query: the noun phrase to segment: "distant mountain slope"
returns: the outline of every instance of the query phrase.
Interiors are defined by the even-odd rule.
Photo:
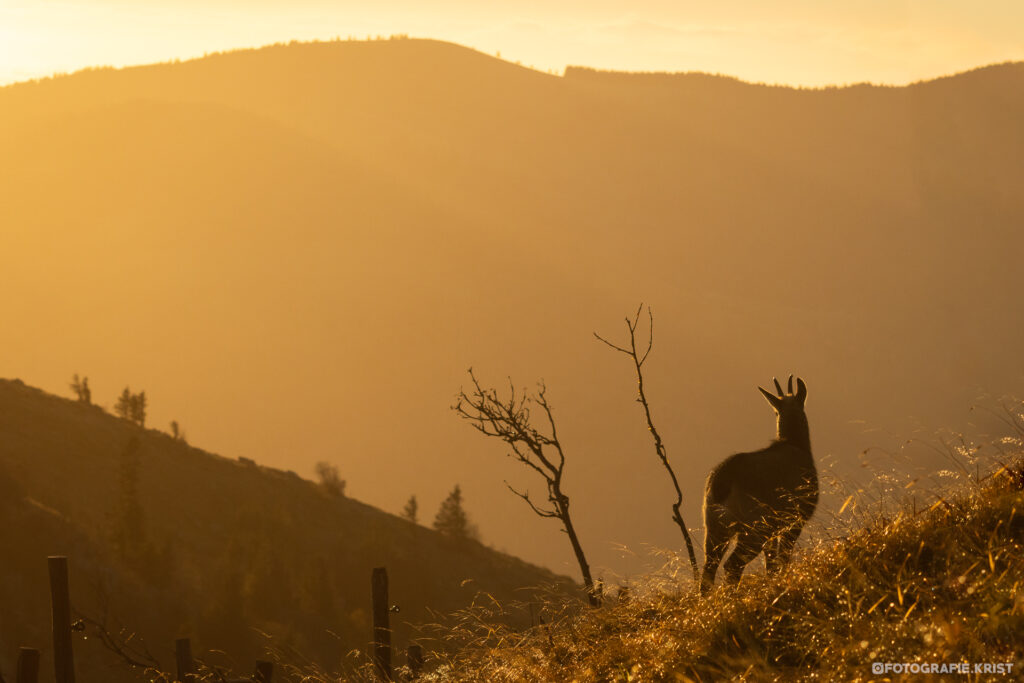
[[[0,470],[5,560],[0,576],[5,608],[0,625],[0,671],[11,672],[17,645],[30,645],[48,651],[46,555],[69,555],[75,608],[95,620],[107,610],[112,624],[126,625],[169,668],[174,637],[191,633],[199,650],[223,649],[244,668],[265,643],[256,633],[264,632],[333,668],[349,650],[363,648],[370,636],[369,586],[372,567],[389,567],[391,600],[402,609],[395,617],[395,646],[404,648],[412,634],[407,624],[423,624],[468,605],[478,591],[486,591],[505,603],[528,599],[529,588],[569,581],[473,542],[460,543],[349,498],[334,498],[294,474],[212,455],[156,431],[142,429],[93,407],[51,396],[15,381],[0,380]],[[130,442],[139,438],[134,481],[141,510],[137,543],[124,554],[115,541],[121,530]],[[108,653],[83,641],[83,678],[96,679],[99,667],[111,667],[113,681],[127,676]]]
[[[333,460],[361,497],[394,512],[415,492],[430,510],[458,480],[487,538],[525,557],[573,572],[572,556],[554,526],[536,519],[502,487],[531,483],[447,410],[469,364],[490,384],[546,378],[571,455],[566,479],[581,536],[596,565],[636,572],[639,563],[617,549],[680,544],[666,511],[671,494],[635,408],[630,368],[591,339],[592,330],[611,335],[640,300],[653,304],[658,334],[648,384],[656,418],[684,484],[685,518],[696,526],[701,482],[714,461],[769,439],[772,420],[753,387],[792,370],[809,380],[813,444],[843,478],[855,477],[865,447],[898,443],[921,424],[957,425],[979,391],[1018,392],[1024,331],[1013,283],[1024,241],[1024,65],[1003,65],[903,88],[856,87],[818,90],[772,88],[707,76],[540,74],[458,46],[429,40],[294,44],[218,55],[185,63],[98,71],[0,89],[0,225],[0,288],[20,295],[0,298],[7,373],[61,391],[73,372],[90,374],[100,401],[110,401],[125,384],[148,389],[156,425],[176,419],[210,448],[309,473],[316,460]]]

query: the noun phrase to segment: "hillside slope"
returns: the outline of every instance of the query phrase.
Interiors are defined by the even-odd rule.
[[[1024,591],[1020,581],[1024,568],[1024,468],[1018,439],[1014,463],[964,490],[943,492],[931,509],[906,508],[889,516],[876,515],[866,527],[804,553],[777,577],[767,577],[752,564],[737,588],[718,587],[706,599],[693,596],[686,566],[676,567],[681,574],[638,579],[627,597],[598,610],[569,611],[546,626],[519,635],[500,628],[489,634],[468,619],[462,636],[475,645],[442,663],[437,680],[484,681],[815,681],[1020,680],[1024,657],[1020,634],[1024,626]]]
[[[530,586],[568,584],[568,580],[473,542],[458,542],[349,498],[332,497],[298,475],[210,454],[154,430],[144,430],[94,407],[48,395],[15,381],[0,380],[0,472],[3,476],[4,542],[17,562],[5,562],[1,574],[5,617],[0,622],[0,670],[10,671],[17,645],[32,645],[47,651],[48,599],[45,556],[64,553],[71,558],[73,602],[82,615],[95,619],[107,612],[111,623],[135,631],[166,668],[175,636],[192,634],[198,653],[221,648],[243,669],[267,643],[260,631],[327,667],[335,669],[349,650],[363,648],[370,637],[369,584],[373,566],[389,568],[391,600],[402,609],[395,617],[395,645],[402,648],[414,634],[409,625],[436,620],[434,612],[447,613],[467,606],[480,590],[505,600],[527,599]],[[79,674],[94,679],[102,663],[119,679],[126,674],[93,646],[83,643],[89,653]]]
[[[181,596],[149,584],[112,560],[104,542],[91,537],[55,510],[30,497],[7,472],[5,463],[0,461],[0,546],[4,549],[0,583],[0,602],[4,607],[0,617],[0,676],[14,680],[19,647],[32,647],[41,650],[41,681],[53,677],[52,639],[47,556],[63,553],[71,558],[69,580],[75,619],[86,617],[105,625],[105,630],[117,634],[122,625],[145,639],[150,633],[155,638],[178,637],[168,629],[176,629],[183,604],[177,601]],[[115,682],[140,680],[140,676],[102,645],[94,626],[90,625],[74,642],[76,669],[80,675]],[[166,643],[145,641],[165,664],[170,663]]]
[[[502,480],[527,489],[530,480],[452,416],[449,405],[471,364],[487,384],[546,379],[570,455],[566,484],[592,564],[628,574],[643,566],[618,548],[674,547],[680,539],[666,511],[672,495],[635,408],[631,370],[590,336],[594,329],[609,337],[641,300],[654,305],[658,339],[648,367],[649,398],[684,487],[684,518],[696,523],[701,481],[714,462],[771,436],[771,416],[753,388],[793,371],[809,381],[813,443],[844,478],[857,475],[860,451],[904,438],[922,423],[959,428],[978,392],[1018,393],[1024,329],[1013,284],[1024,242],[1024,65],[1010,63],[903,88],[856,87],[813,91],[766,87],[702,75],[540,74],[458,46],[429,40],[294,44],[216,55],[184,63],[88,72],[0,89],[0,225],[0,289],[20,294],[0,300],[6,350],[0,372],[61,392],[72,373],[89,374],[100,402],[110,403],[125,384],[148,390],[155,424],[177,420],[211,449],[306,473],[318,459],[334,461],[359,497],[395,512],[413,492],[431,510],[457,480],[486,537],[524,557],[572,573],[572,555],[558,532],[506,493]]]

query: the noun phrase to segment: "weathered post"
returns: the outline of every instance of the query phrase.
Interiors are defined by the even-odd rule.
[[[269,661],[257,660],[255,672],[253,676],[254,683],[271,683],[273,671],[273,663]]]
[[[388,579],[386,567],[373,568],[372,578],[373,632],[374,663],[379,676],[384,680],[389,681],[393,680],[391,662],[391,633],[389,624]]]
[[[48,560],[52,605],[52,626],[54,649],[55,683],[75,683],[73,657],[67,556],[49,556]]]
[[[21,647],[19,653],[19,657],[17,662],[16,683],[38,683],[38,678],[40,655],[40,651],[33,648]]]
[[[190,638],[179,638],[175,642],[176,680],[182,683],[194,683],[196,671],[191,651]]]
[[[423,664],[423,656],[422,647],[417,644],[410,644],[407,649],[407,664],[410,670],[411,676],[414,679],[418,678],[422,672]]]

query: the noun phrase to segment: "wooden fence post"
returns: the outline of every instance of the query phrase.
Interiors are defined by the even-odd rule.
[[[423,662],[423,656],[422,647],[417,644],[410,644],[407,649],[407,664],[410,670],[413,679],[418,678],[422,672]]]
[[[71,618],[68,579],[68,565],[66,556],[49,556],[48,560],[52,605],[52,626],[54,650],[55,679],[57,683],[75,683],[72,643]]]
[[[22,647],[19,652],[19,656],[17,662],[16,683],[38,683],[38,677],[40,657],[40,651],[33,648]]]
[[[253,679],[255,683],[271,683],[273,671],[273,663],[269,661],[257,660]]]
[[[180,638],[175,641],[176,680],[182,683],[194,683],[196,671],[191,651],[190,638]]]
[[[372,579],[374,664],[380,677],[384,680],[389,681],[393,680],[391,661],[391,633],[389,624],[388,579],[386,567],[373,568]]]

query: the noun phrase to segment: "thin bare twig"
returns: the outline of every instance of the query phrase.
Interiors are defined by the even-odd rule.
[[[78,613],[82,628],[90,627],[104,647],[130,666],[160,674],[164,673],[159,662],[149,651],[143,642],[137,638],[135,633],[126,633],[126,629],[122,628],[116,634],[112,633],[107,625],[105,614],[100,620]]]
[[[74,612],[77,619],[71,628],[81,631],[91,629],[103,646],[129,666],[140,668],[155,676],[154,680],[170,680],[169,675],[162,668],[159,662],[151,653],[143,640],[123,626],[114,633],[109,625],[110,600],[106,585],[101,579],[97,579],[94,586],[100,605],[100,613],[98,617],[87,615],[74,608]]]
[[[533,510],[538,516],[551,518],[558,517],[558,512],[554,510],[545,510],[538,507],[529,497],[529,491],[521,492],[512,487],[506,480],[505,482],[506,486],[512,493],[525,501]]]
[[[698,582],[698,569],[693,542],[681,514],[681,507],[683,499],[677,477],[669,461],[664,443],[654,424],[649,404],[645,392],[642,368],[653,347],[653,316],[650,306],[647,307],[649,319],[649,331],[647,347],[642,354],[638,353],[636,336],[640,315],[644,307],[641,302],[634,317],[625,319],[629,335],[629,347],[625,348],[611,342],[594,332],[594,336],[600,341],[611,348],[628,356],[632,359],[637,377],[638,395],[637,401],[642,405],[648,428],[654,441],[656,453],[669,475],[677,496],[672,506],[672,519],[679,527],[686,543],[695,583]]]

